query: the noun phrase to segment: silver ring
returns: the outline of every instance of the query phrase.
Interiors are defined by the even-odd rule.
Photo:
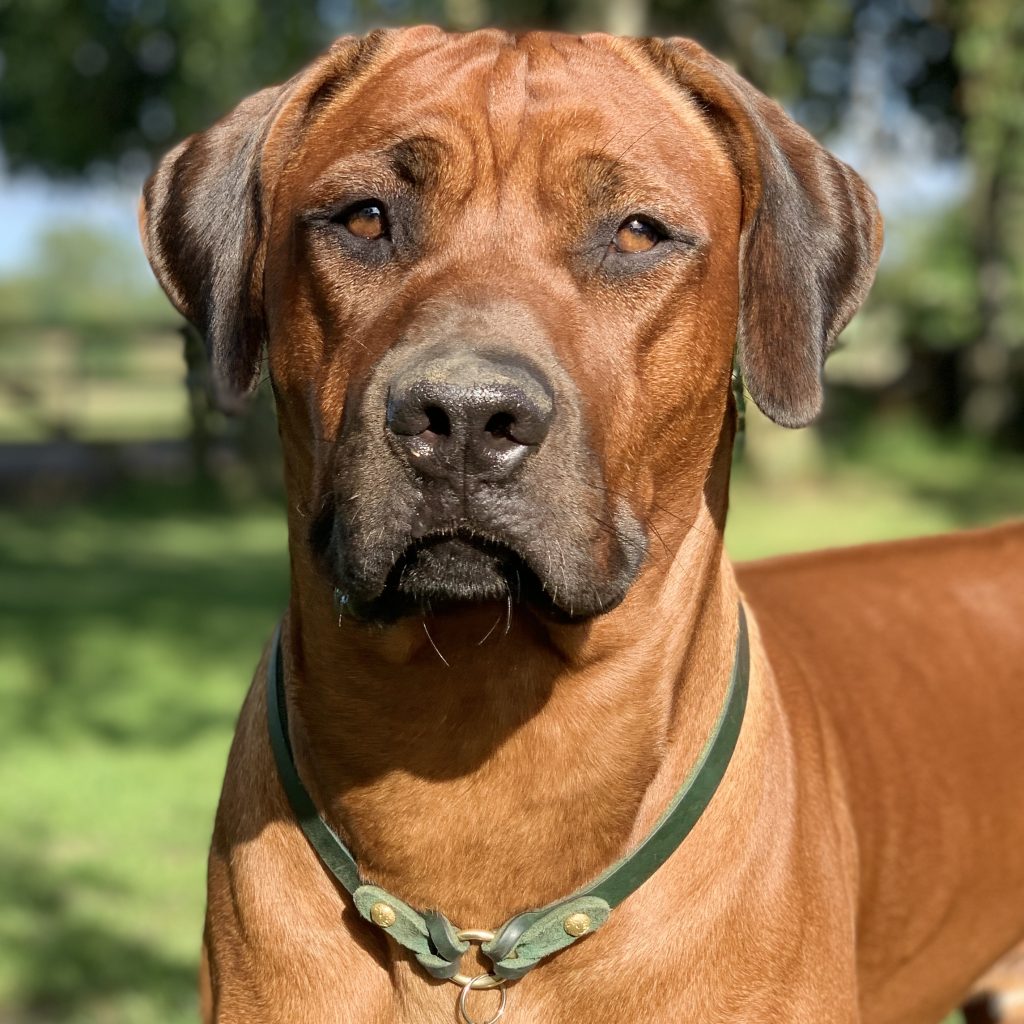
[[[499,1008],[493,1016],[485,1021],[476,1021],[469,1013],[466,1006],[466,1002],[469,992],[475,988],[481,988],[477,983],[492,980],[491,975],[483,974],[469,979],[461,990],[458,1001],[458,1008],[461,1015],[466,1024],[496,1024],[503,1015],[505,1010],[507,999],[507,991],[506,987],[500,987],[500,1001]]]

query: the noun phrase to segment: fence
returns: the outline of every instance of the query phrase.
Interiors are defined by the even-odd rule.
[[[207,398],[207,370],[201,342],[192,330],[168,321],[133,322],[96,320],[87,322],[0,321],[0,485],[17,488],[105,482],[127,476],[196,479],[202,481],[244,480],[264,491],[278,487],[277,448],[269,394],[259,394],[249,415],[231,421],[212,409]]]

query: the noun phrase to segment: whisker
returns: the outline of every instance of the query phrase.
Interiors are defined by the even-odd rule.
[[[667,115],[655,122],[633,140],[625,149],[621,151],[615,159],[619,160],[644,138],[659,126],[671,118],[672,115]]]
[[[649,523],[648,525],[655,535],[661,544],[665,552],[666,556],[671,557],[671,553],[667,544],[657,528],[653,523]]]
[[[426,619],[423,619],[422,622],[425,633],[431,645],[438,656],[446,667],[450,668],[450,664],[444,656],[433,639],[427,626]]]
[[[651,509],[674,519],[688,529],[692,529],[709,538],[714,536],[714,531],[709,531],[698,524],[694,518],[686,518],[656,502],[651,501]],[[598,484],[588,481],[581,481],[584,485],[594,490],[600,491],[623,500],[627,500],[626,496],[602,484]]]
[[[501,620],[501,615],[499,614],[495,621],[485,635],[477,642],[476,646],[481,647],[485,642],[491,636]]]

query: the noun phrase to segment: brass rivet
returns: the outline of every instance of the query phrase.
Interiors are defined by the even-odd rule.
[[[393,908],[384,902],[376,902],[371,909],[371,918],[375,924],[383,928],[387,928],[393,925],[396,920],[396,914]]]
[[[589,931],[591,924],[591,918],[586,914],[581,912],[577,912],[570,915],[564,920],[563,925],[565,932],[571,936],[576,937],[582,936]]]

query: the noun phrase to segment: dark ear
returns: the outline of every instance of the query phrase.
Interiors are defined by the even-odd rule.
[[[140,230],[146,255],[158,280],[174,305],[204,336],[212,365],[216,399],[225,409],[234,410],[257,383],[265,340],[262,282],[267,229],[266,218],[280,161],[267,159],[269,150],[287,154],[289,141],[297,134],[305,117],[350,82],[381,41],[383,32],[363,38],[346,37],[337,41],[328,52],[284,85],[268,88],[244,100],[229,115],[208,130],[193,135],[164,157],[144,188],[139,210]]]
[[[827,152],[777,105],[690,39],[646,40],[643,44],[657,64],[688,92],[722,137],[738,168],[743,203],[740,276],[741,302],[738,337],[739,358],[746,386],[763,413],[788,428],[806,425],[820,412],[823,399],[821,376],[824,361],[838,336],[862,302],[873,279],[882,244],[882,221],[873,192],[851,168]]]
[[[177,309],[203,333],[211,360],[217,400],[231,408],[256,385],[264,338],[260,279],[263,221],[260,165],[264,142],[287,86],[268,88],[243,101],[234,111],[207,131],[191,136],[165,157],[144,187],[140,210],[140,228],[145,252],[159,283]]]

